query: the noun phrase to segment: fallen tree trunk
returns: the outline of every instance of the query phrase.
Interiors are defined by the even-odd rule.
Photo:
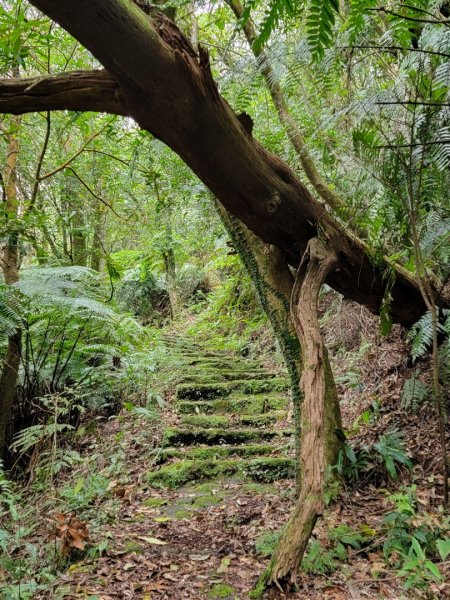
[[[103,109],[132,116],[140,125],[170,146],[189,165],[227,209],[241,220],[264,241],[275,245],[283,251],[292,265],[297,265],[310,239],[322,231],[332,238],[340,241],[337,251],[337,267],[325,280],[337,291],[377,312],[386,296],[386,271],[393,268],[386,262],[375,263],[365,245],[343,229],[312,196],[285,163],[265,150],[252,136],[249,130],[220,95],[212,78],[207,52],[201,49],[198,55],[175,25],[159,12],[150,18],[128,0],[73,0],[69,2],[58,2],[54,0],[33,0],[34,4],[70,32],[101,61],[119,87],[111,102],[111,87]],[[414,277],[397,267],[395,281],[390,292],[390,309],[393,320],[406,324],[414,322],[426,310]],[[0,84],[0,110],[11,112],[24,112],[24,89],[17,106],[11,94],[11,85],[4,82]],[[94,94],[92,110],[100,110],[98,96]],[[107,75],[103,73],[103,87],[112,85]],[[437,303],[448,307],[450,300],[443,301],[436,293]],[[74,90],[67,107],[72,107]],[[44,108],[41,96],[38,107]],[[9,98],[5,102],[5,85]]]

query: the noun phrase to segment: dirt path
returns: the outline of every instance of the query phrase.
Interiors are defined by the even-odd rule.
[[[183,357],[189,375],[176,387],[174,421],[164,432],[160,449],[151,459],[133,424],[119,418],[108,423],[102,433],[111,451],[111,442],[125,435],[127,483],[111,482],[111,514],[108,518],[107,505],[98,505],[109,541],[107,549],[102,556],[72,564],[59,581],[58,589],[67,589],[64,598],[99,600],[126,598],[141,600],[215,599],[244,600],[266,565],[280,529],[286,521],[293,502],[293,445],[288,414],[287,381],[266,371],[257,362],[204,351],[191,343],[167,340],[168,350]],[[367,555],[355,553],[349,547],[343,549],[351,564],[324,565],[324,574],[304,575],[300,591],[284,596],[277,591],[268,592],[264,598],[299,598],[347,600],[355,598],[396,598],[395,580],[383,578],[382,566],[378,581],[372,578],[371,561]],[[381,501],[374,489],[365,497],[348,497],[343,505],[331,510],[315,535],[326,547],[330,545],[329,531],[346,523],[374,525],[380,520]]]

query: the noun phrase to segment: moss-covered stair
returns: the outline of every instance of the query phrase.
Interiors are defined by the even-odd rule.
[[[153,487],[176,488],[189,482],[222,477],[235,477],[263,482],[269,482],[294,476],[294,461],[292,457],[292,432],[287,418],[288,406],[288,381],[266,370],[255,360],[233,357],[224,352],[204,352],[198,345],[182,340],[169,339],[166,343],[171,352],[178,353],[183,359],[185,374],[180,379],[176,388],[177,423],[165,431],[160,450],[155,460],[155,466],[148,475],[148,481]]]

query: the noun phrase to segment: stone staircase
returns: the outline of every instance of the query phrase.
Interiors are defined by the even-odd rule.
[[[165,430],[160,451],[155,460],[155,467],[148,475],[148,481],[153,487],[176,488],[189,482],[228,477],[269,482],[294,476],[293,443],[292,429],[287,419],[289,400],[288,391],[289,381],[268,372],[256,361],[239,357],[233,357],[225,352],[204,351],[200,345],[181,339],[168,338],[164,340],[168,350],[177,355],[183,362],[185,375],[180,379],[176,389],[177,424]]]

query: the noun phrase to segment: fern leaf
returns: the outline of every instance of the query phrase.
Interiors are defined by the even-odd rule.
[[[306,21],[308,41],[310,46],[313,58],[316,60],[323,58],[325,48],[330,47],[333,36],[333,28],[335,23],[336,15],[339,11],[339,4],[338,0],[311,0],[309,9],[309,13]]]

